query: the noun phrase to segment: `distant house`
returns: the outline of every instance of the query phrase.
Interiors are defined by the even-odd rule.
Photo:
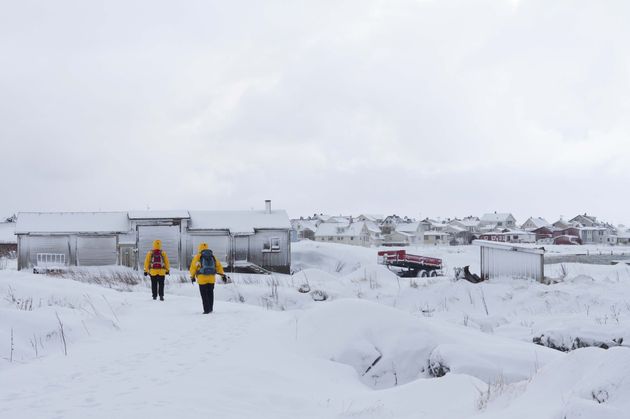
[[[17,238],[15,234],[15,230],[16,222],[0,222],[0,257],[16,257],[17,253]]]
[[[476,217],[467,217],[460,220],[459,219],[451,220],[448,225],[460,227],[472,233],[475,233],[479,231],[480,220]]]
[[[403,246],[414,245],[423,243],[423,227],[421,223],[417,222],[413,222],[411,223],[402,223],[397,225],[395,230],[385,236],[384,245],[395,246]]]
[[[530,217],[526,222],[521,225],[521,229],[524,230],[530,231],[538,229],[542,227],[549,227],[551,226],[549,222],[547,222],[544,218],[538,217]]]
[[[563,230],[571,227],[575,224],[564,220],[561,217],[560,219],[552,224],[552,227],[557,230]]]
[[[582,244],[582,241],[580,237],[580,229],[576,227],[568,227],[564,229],[559,229],[552,232],[552,237],[554,244]]]
[[[394,214],[386,217],[380,222],[379,226],[383,234],[390,234],[395,230],[397,225],[406,222],[406,218],[407,217],[403,218]]]
[[[530,231],[535,234],[536,240],[537,242],[540,241],[551,239],[553,236],[554,228],[550,226],[543,226],[536,229]]]
[[[317,230],[317,226],[321,223],[317,220],[312,220],[296,219],[291,221],[292,230],[295,232],[295,241],[300,240],[315,240],[315,233]]]
[[[591,227],[598,226],[599,224],[596,217],[592,216],[588,216],[586,213],[582,215],[578,215],[570,220],[569,221],[569,222],[574,224],[578,224],[585,227]]]
[[[331,222],[321,223],[318,227],[315,233],[315,241],[361,246],[368,247],[382,244],[382,237],[380,228],[374,223],[363,221],[358,221],[353,223]]]
[[[424,241],[424,245],[446,245],[450,243],[451,238],[450,234],[442,231],[426,231],[423,233]]]
[[[617,237],[617,244],[622,245],[630,245],[630,230],[626,231],[618,232]]]
[[[356,216],[356,221],[367,221],[372,222],[378,224],[379,224],[386,218],[381,214],[362,214],[357,217]]]
[[[536,243],[536,234],[532,232],[521,230],[515,230],[505,229],[499,232],[484,233],[480,235],[480,240],[515,243]]]
[[[468,229],[457,224],[451,223],[445,228],[444,232],[448,233],[451,237],[450,244],[457,245],[464,245],[471,244],[474,239],[478,238],[477,233],[474,233]]]
[[[511,213],[499,213],[495,212],[493,213],[488,213],[483,215],[480,220],[480,227],[489,227],[498,229],[511,228],[516,228],[516,220]]]

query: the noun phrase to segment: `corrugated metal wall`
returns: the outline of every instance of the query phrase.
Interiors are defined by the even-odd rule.
[[[287,231],[262,230],[255,232],[257,233],[249,237],[249,261],[265,268],[275,270],[282,272],[290,270],[290,239]],[[272,239],[278,243],[279,247],[277,251],[270,248]]]
[[[180,225],[168,226],[138,226],[138,259],[139,269],[143,271],[144,265],[144,261],[147,253],[152,249],[153,241],[158,239],[162,241],[162,248],[166,253],[172,269],[180,269]]]
[[[116,236],[78,236],[76,243],[76,254],[77,266],[92,266],[115,265],[117,262],[117,240]]]
[[[189,244],[186,256],[186,264],[185,268],[189,267],[192,257],[197,253],[199,244],[203,242],[207,243],[209,248],[213,251],[213,253],[223,266],[227,266],[229,264],[230,244],[230,238],[227,234],[219,235],[205,234],[207,235],[193,235],[189,236]]]
[[[46,253],[61,254],[65,255],[66,263],[71,263],[71,253],[70,240],[69,236],[22,236],[20,243],[20,251],[22,254],[22,250],[26,250],[25,255],[26,258],[24,266],[29,268],[37,265],[37,253]]]
[[[498,277],[530,278],[541,282],[544,277],[544,266],[543,259],[545,255],[516,250],[509,248],[504,249],[492,247],[488,247],[481,245],[481,276],[485,279],[490,279]]]

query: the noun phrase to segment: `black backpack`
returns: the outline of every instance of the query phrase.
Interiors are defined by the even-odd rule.
[[[201,252],[200,259],[200,269],[198,270],[198,274],[207,275],[212,275],[216,274],[216,261],[212,251],[208,249],[206,249]]]

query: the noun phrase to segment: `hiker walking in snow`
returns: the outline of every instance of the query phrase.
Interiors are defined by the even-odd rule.
[[[215,275],[220,274],[225,282],[225,276],[223,268],[219,260],[214,257],[212,250],[208,249],[207,243],[201,243],[198,248],[198,252],[194,257],[190,266],[191,283],[197,281],[202,299],[203,309],[203,314],[208,314],[213,311],[214,295]]]
[[[164,291],[165,275],[170,275],[170,266],[167,254],[162,249],[162,244],[161,240],[155,240],[153,243],[153,248],[146,254],[144,265],[144,276],[150,275],[153,300],[156,300],[158,295],[159,295],[161,301],[164,301]]]

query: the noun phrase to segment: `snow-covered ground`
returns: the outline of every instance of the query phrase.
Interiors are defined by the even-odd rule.
[[[234,283],[217,285],[215,313],[203,316],[197,287],[186,281],[185,272],[167,279],[166,302],[152,301],[147,280],[121,268],[84,269],[59,277],[17,272],[11,260],[0,272],[0,418],[132,418],[141,417],[164,418],[347,418],[630,418],[630,283],[630,265],[592,265],[572,263],[546,266],[546,274],[560,281],[551,285],[507,278],[476,284],[453,280],[453,268],[467,265],[478,272],[479,249],[474,246],[416,248],[408,251],[445,259],[445,277],[402,279],[376,263],[376,249],[308,242],[293,244],[294,275],[231,275]],[[548,246],[548,253],[609,252],[607,247]],[[574,350],[563,352],[532,343],[535,338],[548,345]],[[585,346],[604,343],[617,346],[607,350]],[[616,252],[630,254],[630,249],[614,248]]]

